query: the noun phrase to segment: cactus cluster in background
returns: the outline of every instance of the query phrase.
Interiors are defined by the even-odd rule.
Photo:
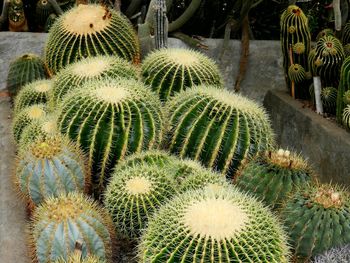
[[[348,21],[345,25],[343,31],[342,41],[344,48],[345,56],[348,57],[350,56],[350,21]]]
[[[340,81],[338,88],[337,103],[336,114],[337,120],[340,124],[341,123],[343,118],[344,113],[344,109],[345,109],[349,101],[346,98],[348,97],[344,97],[346,93],[350,90],[350,57],[347,57],[343,63],[342,68],[341,66]],[[347,125],[346,122],[345,125]]]

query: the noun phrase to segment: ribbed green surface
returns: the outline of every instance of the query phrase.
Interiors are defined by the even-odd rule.
[[[279,263],[288,262],[288,249],[286,243],[286,238],[279,223],[271,212],[254,199],[240,192],[234,188],[230,187],[215,190],[209,189],[190,191],[176,197],[161,207],[158,213],[153,217],[143,235],[139,249],[139,262],[160,262],[164,263],[173,262],[203,262],[208,263],[239,262],[270,263],[274,262]],[[187,222],[186,214],[191,211],[192,206],[197,204],[205,206],[206,203],[219,203],[215,214],[207,214],[202,210],[203,217],[194,218],[193,222],[204,227],[204,222],[210,222],[202,232],[213,233],[222,232],[220,237],[196,231]],[[232,231],[229,221],[242,223],[241,227],[228,233],[223,232],[223,228]],[[229,211],[221,210],[223,202]],[[238,216],[234,218],[227,218],[226,215]],[[241,212],[247,217],[242,220]],[[214,211],[214,207],[209,210]],[[240,213],[236,214],[239,209]]]
[[[299,64],[291,64],[288,70],[288,76],[290,80],[296,82],[294,83],[299,83],[303,81],[305,78],[306,73],[304,68]]]
[[[89,170],[84,162],[85,160],[82,153],[77,146],[59,137],[39,140],[32,144],[27,148],[19,153],[16,166],[16,184],[20,193],[29,201],[37,205],[44,201],[46,198],[59,196],[60,194],[64,194],[75,191],[82,192],[88,190],[90,175]]]
[[[350,57],[347,57],[344,61],[342,66],[341,69],[340,78],[340,82],[338,87],[337,104],[336,116],[339,123],[341,123],[342,119],[343,112],[345,105],[344,101],[343,100],[345,92],[347,92],[350,88]]]
[[[343,29],[342,41],[344,46],[348,44],[350,44],[350,21],[348,21],[345,25]]]
[[[154,94],[140,83],[134,80],[118,79],[120,80],[105,80],[89,82],[80,89],[65,98],[61,106],[58,119],[59,130],[64,134],[67,134],[72,140],[77,142],[88,155],[89,165],[92,169],[94,189],[98,191],[102,190],[111,170],[118,161],[131,153],[138,152],[152,148],[157,148],[162,138],[163,124],[161,108],[160,102]]]
[[[131,79],[138,79],[138,74],[136,70],[130,63],[125,60],[121,58],[109,56],[98,56],[84,59],[68,66],[63,70],[58,73],[54,81],[52,96],[52,106],[56,106],[60,102],[67,93],[72,91],[80,87],[85,83],[92,80],[99,80],[104,79],[109,77],[112,78],[121,77]]]
[[[11,96],[15,96],[18,92],[22,86],[35,80],[48,78],[48,75],[46,71],[44,63],[40,57],[34,54],[25,54],[15,59],[15,60],[10,63],[8,76],[7,79],[7,88]]]
[[[88,254],[94,255],[108,262],[112,262],[112,244],[114,237],[114,232],[111,220],[108,214],[93,201],[81,194],[75,193],[71,193],[66,196],[62,196],[48,199],[34,211],[33,218],[30,227],[30,235],[33,258],[40,263],[46,263],[53,262],[61,258],[67,259],[69,255],[73,252],[77,241],[82,242],[82,254],[84,258]]]
[[[130,61],[137,63],[139,60],[139,44],[135,33],[130,22],[123,15],[112,10],[108,11],[101,6],[95,5],[81,5],[71,9],[59,17],[53,25],[50,30],[45,48],[45,62],[52,73],[55,74],[67,65],[77,61],[85,57],[108,54],[118,56]],[[80,19],[85,22],[80,22],[83,31],[77,31],[73,29],[77,27],[70,25],[77,23],[76,19]],[[102,28],[97,27],[100,24],[107,24],[107,26]]]
[[[50,14],[55,13],[52,5],[46,0],[38,0],[36,4],[35,14],[35,18],[37,26],[41,29],[43,29]]]
[[[336,112],[337,95],[338,91],[336,88],[332,87],[323,87],[321,91],[321,99],[323,106],[324,112],[335,114]]]
[[[220,90],[213,87],[200,86],[180,93],[166,105],[167,111],[166,120],[168,121],[167,132],[164,142],[164,147],[168,148],[170,152],[181,157],[187,157],[201,162],[206,166],[222,172],[228,176],[226,177],[232,178],[243,159],[254,156],[257,152],[266,150],[273,142],[273,136],[268,117],[264,110],[252,101],[244,97],[237,95],[225,90]]]
[[[295,255],[301,258],[306,259],[323,252],[333,247],[339,246],[350,242],[350,203],[349,194],[338,187],[329,185],[305,185],[294,193],[286,203],[281,211],[281,216],[285,223],[285,226],[290,236],[290,241]]]
[[[195,85],[206,84],[222,87],[223,83],[221,75],[217,66],[214,61],[202,54],[196,51],[185,49],[168,48],[155,51],[146,57],[142,65],[142,77],[144,82],[152,88],[159,96],[162,101],[167,101],[172,96],[179,92]]]
[[[342,116],[342,123],[346,128],[350,129],[350,105],[346,105],[343,111]]]
[[[50,80],[37,80],[26,85],[20,90],[15,99],[14,104],[14,110],[15,114],[19,112],[25,108],[34,104],[45,104],[50,98],[52,90],[52,81]]]

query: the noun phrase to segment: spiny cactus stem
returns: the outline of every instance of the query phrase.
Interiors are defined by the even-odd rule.
[[[166,5],[165,0],[156,0],[155,13],[154,12],[155,18],[155,45],[156,49],[167,48],[168,44],[168,20],[166,14]]]
[[[291,65],[294,64],[293,60],[292,51],[293,53],[292,49],[292,45],[290,45],[289,48],[289,53],[290,63]],[[291,85],[291,90],[293,99],[295,99],[295,83],[292,79],[291,83],[292,87]]]
[[[337,31],[341,31],[342,21],[342,17],[340,7],[340,0],[333,0],[333,8],[335,20],[335,30]]]
[[[54,10],[57,15],[58,16],[62,14],[63,14],[63,12],[59,5],[58,4],[56,0],[48,0],[49,4],[51,4]]]
[[[4,0],[3,5],[2,12],[0,18],[0,29],[1,31],[4,24],[6,20],[7,22],[8,17],[8,13],[10,2],[10,0]]]
[[[169,32],[175,31],[181,27],[192,17],[199,7],[201,3],[201,0],[192,0],[190,4],[181,16],[174,21],[169,24]]]

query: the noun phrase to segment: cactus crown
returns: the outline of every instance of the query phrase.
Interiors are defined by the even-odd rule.
[[[56,137],[50,138],[37,143],[34,143],[30,149],[32,153],[36,158],[43,159],[47,159],[57,155],[62,151],[61,145],[62,143],[62,138],[58,136]]]
[[[265,153],[267,160],[276,165],[286,168],[300,170],[304,170],[308,169],[308,165],[305,160],[295,153],[292,153],[288,150],[280,149],[277,151],[269,151]]]
[[[346,193],[337,187],[336,186],[328,185],[321,185],[317,188],[311,190],[313,190],[310,194],[310,200],[320,205],[326,209],[334,207],[334,208],[338,208],[342,207],[343,203],[343,199],[349,199],[349,198]]]

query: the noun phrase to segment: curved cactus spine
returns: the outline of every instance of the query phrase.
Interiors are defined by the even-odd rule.
[[[131,79],[138,79],[138,74],[135,68],[127,61],[121,58],[109,56],[98,56],[96,57],[90,57],[79,61],[68,66],[58,73],[54,81],[51,106],[56,106],[60,102],[67,93],[80,87],[85,83],[92,80],[98,80],[108,78],[108,77],[113,78],[121,77]]]
[[[349,194],[341,189],[337,186],[329,185],[312,185],[310,184],[299,188],[285,203],[281,210],[281,217],[284,221],[285,227],[289,230],[290,240],[293,250],[294,255],[302,260],[308,259],[333,247],[342,245],[350,242],[350,216],[348,211],[350,211],[350,199]]]
[[[50,15],[50,14],[54,13],[54,9],[52,5],[50,4],[48,0],[39,0],[36,4],[36,8],[35,12],[36,22],[39,27],[43,29],[45,26],[47,20]]]
[[[100,55],[115,55],[138,64],[139,58],[139,46],[137,38],[132,26],[126,18],[121,14],[98,5],[79,5],[60,16],[50,30],[47,42],[45,48],[45,60],[51,72],[55,74],[61,69],[67,65],[77,61],[85,57]],[[67,41],[62,41],[64,39]]]
[[[80,89],[66,97],[61,106],[58,118],[58,123],[59,129],[63,134],[67,134],[72,140],[77,142],[88,154],[89,162],[89,166],[92,167],[94,189],[96,194],[102,190],[107,180],[112,167],[121,159],[125,156],[132,153],[157,147],[162,138],[163,123],[161,106],[160,102],[154,94],[140,83],[134,80],[121,79],[105,80],[95,81],[89,82]]]
[[[285,74],[286,81],[289,89],[292,95],[292,83],[293,79],[290,78],[289,70],[292,64],[296,64],[305,69],[305,72],[309,72],[308,61],[308,56],[310,49],[311,41],[311,37],[308,25],[308,20],[301,9],[295,5],[290,5],[282,14],[280,23],[281,31],[281,41]],[[308,98],[308,88],[310,84],[305,74],[304,76],[300,75],[300,78],[297,78],[298,82],[295,87],[295,98]]]
[[[45,199],[44,203],[35,209],[30,227],[30,242],[33,259],[40,263],[47,263],[62,259],[66,260],[74,250],[76,241],[81,242],[82,246],[82,256],[93,255],[108,262],[112,262],[112,250],[114,238],[114,233],[113,224],[107,212],[91,199],[79,193],[72,193],[66,195],[62,195],[56,198]]]
[[[340,124],[342,122],[342,118],[343,112],[345,106],[344,101],[344,95],[349,89],[350,91],[350,57],[347,57],[343,63],[343,64],[341,68],[340,78],[340,82],[338,87],[337,104],[336,114],[337,120]]]
[[[321,99],[323,106],[324,111],[328,113],[335,114],[336,112],[337,94],[338,90],[336,88],[332,87],[326,87],[321,90]]]
[[[185,49],[163,49],[155,51],[146,57],[142,65],[142,77],[144,82],[152,88],[159,96],[162,101],[167,101],[172,96],[179,92],[195,85],[206,84],[221,87],[223,84],[221,75],[217,66],[214,61],[202,54],[196,51]]]
[[[288,249],[285,235],[278,221],[269,210],[263,207],[261,203],[231,187],[225,187],[215,190],[209,188],[187,192],[174,198],[161,207],[151,220],[141,239],[139,254],[139,262],[214,262],[218,263],[225,262],[275,262],[283,263],[288,262]]]
[[[50,197],[56,197],[60,195],[75,191],[82,192],[86,192],[89,190],[90,172],[86,164],[84,163],[85,159],[81,151],[78,146],[59,136],[45,139],[38,139],[27,147],[21,150],[18,156],[16,167],[16,177],[15,181],[18,189],[22,196],[31,203],[38,205],[46,199]]]
[[[267,115],[264,110],[252,101],[241,96],[209,86],[200,86],[180,93],[170,101],[166,106],[168,112],[166,118],[168,120],[167,135],[164,142],[165,147],[169,148],[170,152],[178,155],[181,157],[187,157],[201,162],[206,166],[222,172],[230,178],[234,176],[235,172],[243,161],[250,157],[255,156],[257,152],[266,150],[274,143],[273,133]]]
[[[35,80],[42,79],[47,79],[48,75],[44,63],[40,57],[34,54],[25,54],[15,59],[15,60],[10,63],[8,76],[7,79],[7,88],[11,96],[13,97],[17,94],[21,87]]]
[[[36,104],[45,104],[50,98],[51,93],[52,89],[52,81],[50,80],[38,80],[33,82],[32,82],[23,87],[17,95],[14,102],[14,110],[15,114],[27,107]]]

